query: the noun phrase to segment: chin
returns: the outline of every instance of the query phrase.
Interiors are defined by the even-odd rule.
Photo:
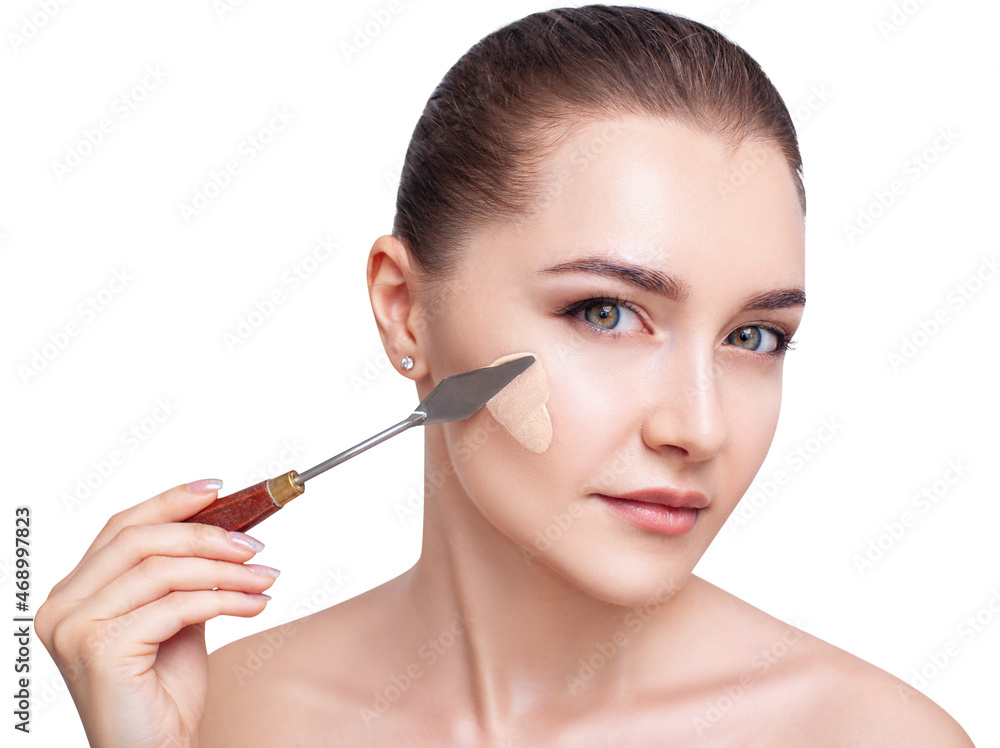
[[[664,573],[662,568],[646,577],[642,576],[624,579],[620,576],[599,579],[600,585],[592,584],[590,589],[585,590],[590,596],[607,603],[630,609],[639,609],[651,614],[674,597],[689,579],[693,570],[693,566],[687,566]]]
[[[625,608],[643,608],[654,609],[674,596],[686,583],[691,575],[698,558],[688,552],[651,557],[623,547],[617,552],[595,553],[592,545],[574,553],[566,549],[557,556],[537,557],[536,563],[544,564],[590,597]]]

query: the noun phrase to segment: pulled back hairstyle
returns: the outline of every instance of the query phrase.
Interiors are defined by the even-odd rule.
[[[534,13],[488,34],[456,62],[433,91],[415,127],[405,157],[397,197],[392,234],[405,245],[427,279],[444,280],[457,271],[462,242],[479,226],[520,217],[545,196],[544,165],[545,157],[588,123],[630,113],[671,120],[718,138],[730,154],[748,141],[772,144],[785,156],[805,212],[801,159],[793,122],[778,92],[757,63],[744,50],[707,25],[653,9],[623,6],[590,5]]]

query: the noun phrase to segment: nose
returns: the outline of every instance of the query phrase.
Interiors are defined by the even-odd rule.
[[[697,355],[690,351],[682,352],[676,349],[669,354],[668,360],[657,366],[653,374],[650,389],[651,397],[643,422],[642,433],[644,441],[653,449],[674,451],[691,461],[704,461],[718,454],[729,442],[729,427],[718,391],[717,376],[721,371],[711,354]]]

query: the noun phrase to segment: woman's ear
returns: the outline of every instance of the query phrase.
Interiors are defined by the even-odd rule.
[[[427,358],[422,352],[424,342],[421,338],[425,327],[416,323],[421,318],[410,292],[414,278],[408,249],[393,235],[382,235],[375,241],[369,255],[366,274],[372,308],[383,345],[390,361],[397,371],[414,380],[420,380],[428,373]],[[411,368],[406,369],[403,365],[404,356],[413,361]]]

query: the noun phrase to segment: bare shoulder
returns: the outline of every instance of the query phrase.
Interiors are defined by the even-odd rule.
[[[232,642],[212,652],[209,658],[209,690],[201,732],[201,744],[221,747],[232,745],[325,745],[316,738],[320,734],[333,746],[343,739],[338,730],[346,715],[354,716],[367,684],[363,675],[371,670],[374,654],[363,643],[372,641],[373,623],[380,617],[372,615],[372,606],[378,604],[379,587],[332,607]]]
[[[875,748],[904,746],[908,748],[974,748],[972,741],[960,725],[941,707],[925,695],[900,679],[880,668],[815,637],[809,636],[803,651],[815,676],[813,687],[814,703],[829,705],[817,726],[826,736],[837,736],[843,745],[863,744]]]
[[[698,593],[706,603],[705,609],[714,612],[712,619],[725,621],[716,633],[717,641],[736,642],[726,657],[725,674],[718,682],[729,684],[731,696],[737,692],[730,685],[743,682],[746,697],[739,711],[751,723],[756,715],[767,715],[760,725],[761,733],[769,734],[767,745],[860,746],[875,748],[975,748],[969,736],[947,712],[923,694],[891,674],[835,646],[771,616],[711,584],[695,577]]]

